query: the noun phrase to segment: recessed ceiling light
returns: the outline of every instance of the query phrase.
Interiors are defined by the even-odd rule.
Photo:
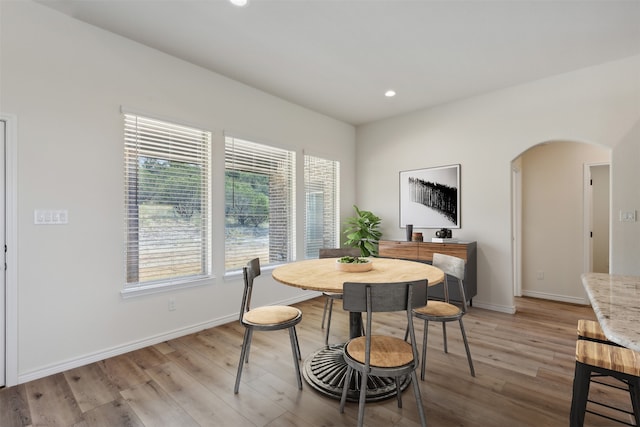
[[[243,7],[248,5],[248,0],[229,0],[232,4],[239,7]]]
[[[388,90],[385,92],[385,96],[388,97],[394,97],[396,94],[397,93],[393,90]]]

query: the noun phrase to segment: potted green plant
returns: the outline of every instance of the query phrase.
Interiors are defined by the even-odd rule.
[[[369,211],[361,210],[354,204],[356,215],[348,218],[345,222],[346,228],[344,232],[346,238],[345,245],[359,248],[363,257],[377,256],[378,252],[378,243],[382,234],[378,229],[381,219]]]

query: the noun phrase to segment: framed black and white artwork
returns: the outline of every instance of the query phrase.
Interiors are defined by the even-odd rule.
[[[414,228],[460,228],[460,164],[412,170],[400,172],[400,227],[404,228],[408,224],[412,224]]]

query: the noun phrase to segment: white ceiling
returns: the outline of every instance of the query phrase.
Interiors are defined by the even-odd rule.
[[[238,8],[223,0],[38,0],[43,4],[71,16],[211,70],[266,92],[343,121],[356,125],[448,102],[640,53],[640,0],[491,1],[425,0],[251,0],[248,7]],[[392,87],[398,95],[388,100],[382,94]]]

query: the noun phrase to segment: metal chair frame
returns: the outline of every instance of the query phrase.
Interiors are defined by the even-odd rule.
[[[579,361],[580,352],[584,349],[578,340],[576,344],[576,358],[570,415],[570,427],[582,427],[587,412],[616,423],[631,426],[640,426],[640,377],[631,374]],[[627,391],[630,397],[632,407],[631,411],[589,398],[590,382],[599,382],[593,379],[601,377],[613,377],[625,386],[623,387],[600,382],[601,384]],[[615,418],[587,408],[588,403],[613,410],[625,415],[631,415],[634,419],[635,425],[619,418]],[[594,346],[604,349],[603,354],[607,354],[609,359],[617,359],[609,352],[614,352],[621,347],[611,345],[595,340],[583,340],[592,342]],[[632,351],[623,347],[621,351]]]
[[[367,384],[369,376],[392,377],[396,379],[398,407],[402,407],[401,391],[400,386],[402,377],[410,375],[422,427],[427,424],[416,374],[419,358],[417,347],[415,343],[415,334],[411,309],[423,305],[427,294],[427,279],[415,281],[390,283],[356,283],[346,282],[343,286],[344,291],[343,300],[344,309],[353,312],[367,313],[364,337],[353,338],[344,345],[344,356],[347,367],[340,404],[340,413],[344,412],[348,388],[354,371],[359,372],[361,381],[360,387],[358,418],[358,426],[363,426]],[[410,343],[413,356],[410,362],[399,366],[391,366],[383,367],[371,365],[372,340],[380,339],[379,335],[373,336],[373,313],[380,312],[394,312],[397,311],[406,311],[407,329],[411,338]],[[352,341],[365,339],[365,358],[364,363],[355,359],[349,352],[349,345]],[[399,345],[407,346],[407,341],[392,336],[391,340],[397,340]]]
[[[244,290],[239,317],[240,323],[245,327],[245,331],[243,341],[234,389],[234,394],[238,393],[244,363],[248,363],[251,343],[254,330],[263,331],[270,331],[288,329],[290,338],[295,369],[297,378],[298,388],[302,390],[302,384],[300,366],[301,354],[297,334],[295,327],[302,319],[302,312],[298,309],[294,309],[298,311],[295,317],[287,321],[269,324],[261,323],[254,323],[250,322],[245,319],[246,314],[251,310],[251,298],[253,290],[254,279],[261,274],[259,258],[254,258],[243,268],[244,284]],[[282,306],[269,306],[269,308],[276,310]]]
[[[465,261],[460,258],[434,252],[432,265],[439,268],[444,271],[445,275],[444,286],[444,293],[445,303],[458,309],[456,314],[447,316],[439,315],[433,315],[422,313],[418,310],[413,311],[414,316],[424,321],[423,341],[421,367],[421,379],[425,380],[426,359],[429,321],[441,322],[442,326],[444,345],[444,352],[448,353],[447,337],[446,330],[446,323],[453,321],[458,321],[460,328],[471,374],[475,378],[475,371],[465,330],[462,318],[466,313],[468,308],[463,284],[465,267]],[[453,277],[457,280],[462,301],[462,308],[455,306],[449,302],[448,281],[449,276]],[[429,301],[426,302],[428,307]]]
[[[327,321],[325,335],[325,346],[328,346],[328,344],[332,314],[334,300],[342,300],[342,294],[337,293],[323,292],[325,300],[321,325],[321,328],[325,329],[325,318]],[[319,258],[330,258],[348,256],[360,256],[361,254],[359,248],[319,248]]]

